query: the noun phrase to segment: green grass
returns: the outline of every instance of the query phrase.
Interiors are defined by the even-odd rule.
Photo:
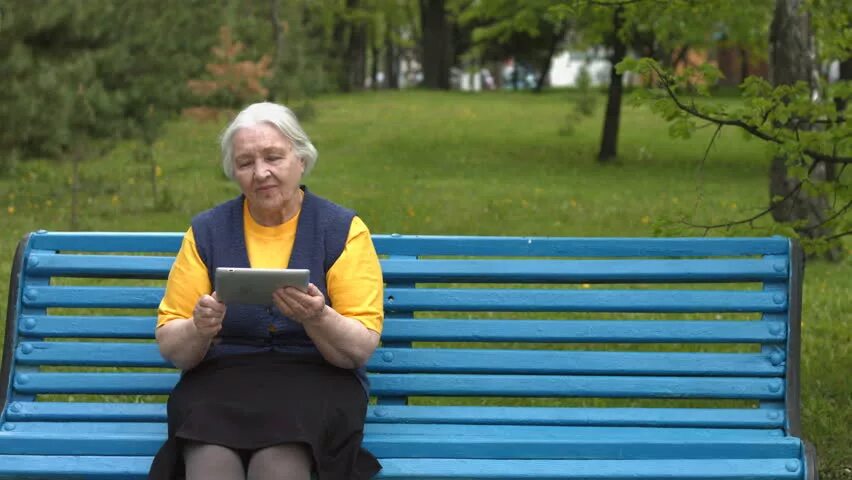
[[[523,93],[480,94],[407,92],[324,97],[316,101],[317,116],[304,124],[321,153],[317,168],[306,182],[315,192],[357,210],[374,233],[591,236],[652,236],[655,222],[685,212],[695,212],[697,222],[726,220],[754,213],[766,203],[768,163],[765,148],[759,142],[746,142],[738,131],[725,131],[702,167],[702,157],[712,130],[702,130],[691,141],[669,139],[666,125],[645,109],[624,108],[617,165],[600,166],[596,161],[604,98],[599,98],[596,115],[576,123],[572,136],[560,136],[574,92],[558,91],[536,96]],[[130,146],[123,145],[103,159],[92,159],[83,165],[82,229],[121,231],[183,231],[194,214],[238,193],[220,172],[216,139],[223,124],[182,121],[171,124],[154,151],[162,172],[157,185],[166,196],[156,203],[151,199],[148,167],[134,160]],[[818,446],[824,479],[852,478],[852,401],[848,374],[852,368],[852,320],[850,260],[840,264],[809,262],[805,283],[802,394],[805,435]],[[34,161],[23,163],[0,181],[0,275],[7,279],[15,244],[24,233],[37,229],[64,230],[69,228],[70,164]],[[8,285],[0,282],[0,311],[4,311]]]

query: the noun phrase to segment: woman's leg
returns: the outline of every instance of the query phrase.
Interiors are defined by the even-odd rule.
[[[230,448],[218,445],[193,442],[187,444],[184,450],[184,459],[186,467],[186,480],[246,480],[244,464],[239,454]]]
[[[253,454],[249,461],[247,476],[247,480],[310,480],[312,464],[312,459],[306,446],[296,443],[289,443],[270,447],[259,450]]]

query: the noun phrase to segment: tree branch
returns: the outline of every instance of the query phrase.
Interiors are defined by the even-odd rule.
[[[800,230],[807,231],[811,231],[816,229],[828,223],[842,215],[848,210],[852,207],[852,199],[847,204],[830,216],[819,223],[818,224],[802,228]]]
[[[663,73],[651,64],[651,69],[656,73],[659,79],[659,83],[678,108],[691,115],[706,121],[711,122],[717,125],[738,127],[759,138],[765,141],[781,145],[783,141],[762,131],[757,128],[742,121],[735,119],[717,118],[699,111],[693,102],[692,106],[684,104],[674,91]],[[816,161],[821,162],[839,164],[847,164],[852,163],[852,157],[838,157],[817,152],[806,148],[802,153]],[[768,111],[764,116],[768,118]]]
[[[825,236],[824,240],[829,241],[848,235],[852,235],[852,230],[849,230],[844,232],[826,237]]]
[[[613,1],[609,2],[601,0],[587,0],[587,3],[592,5],[609,7],[622,6],[639,3],[643,2],[648,0],[623,0]]]
[[[804,182],[800,182],[780,200],[776,202],[770,202],[769,207],[754,215],[748,218],[743,219],[726,223],[705,225],[699,224],[694,224],[685,220],[681,220],[681,223],[692,228],[700,228],[705,230],[705,234],[710,230],[721,228],[729,228],[733,226],[744,224],[751,223],[759,218],[768,214],[779,205],[784,203],[787,200],[800,191]]]

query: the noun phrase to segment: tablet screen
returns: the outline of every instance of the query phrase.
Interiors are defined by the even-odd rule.
[[[306,269],[265,269],[221,267],[216,269],[215,276],[215,289],[218,299],[225,304],[232,303],[262,305],[271,305],[273,292],[279,288],[286,286],[292,286],[306,292],[309,281],[310,272]]]

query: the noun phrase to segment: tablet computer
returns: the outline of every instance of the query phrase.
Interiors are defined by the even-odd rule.
[[[242,304],[271,305],[273,292],[279,288],[286,286],[292,286],[306,292],[309,281],[309,269],[273,269],[218,267],[215,273],[215,289],[218,300],[226,304],[233,303]]]

